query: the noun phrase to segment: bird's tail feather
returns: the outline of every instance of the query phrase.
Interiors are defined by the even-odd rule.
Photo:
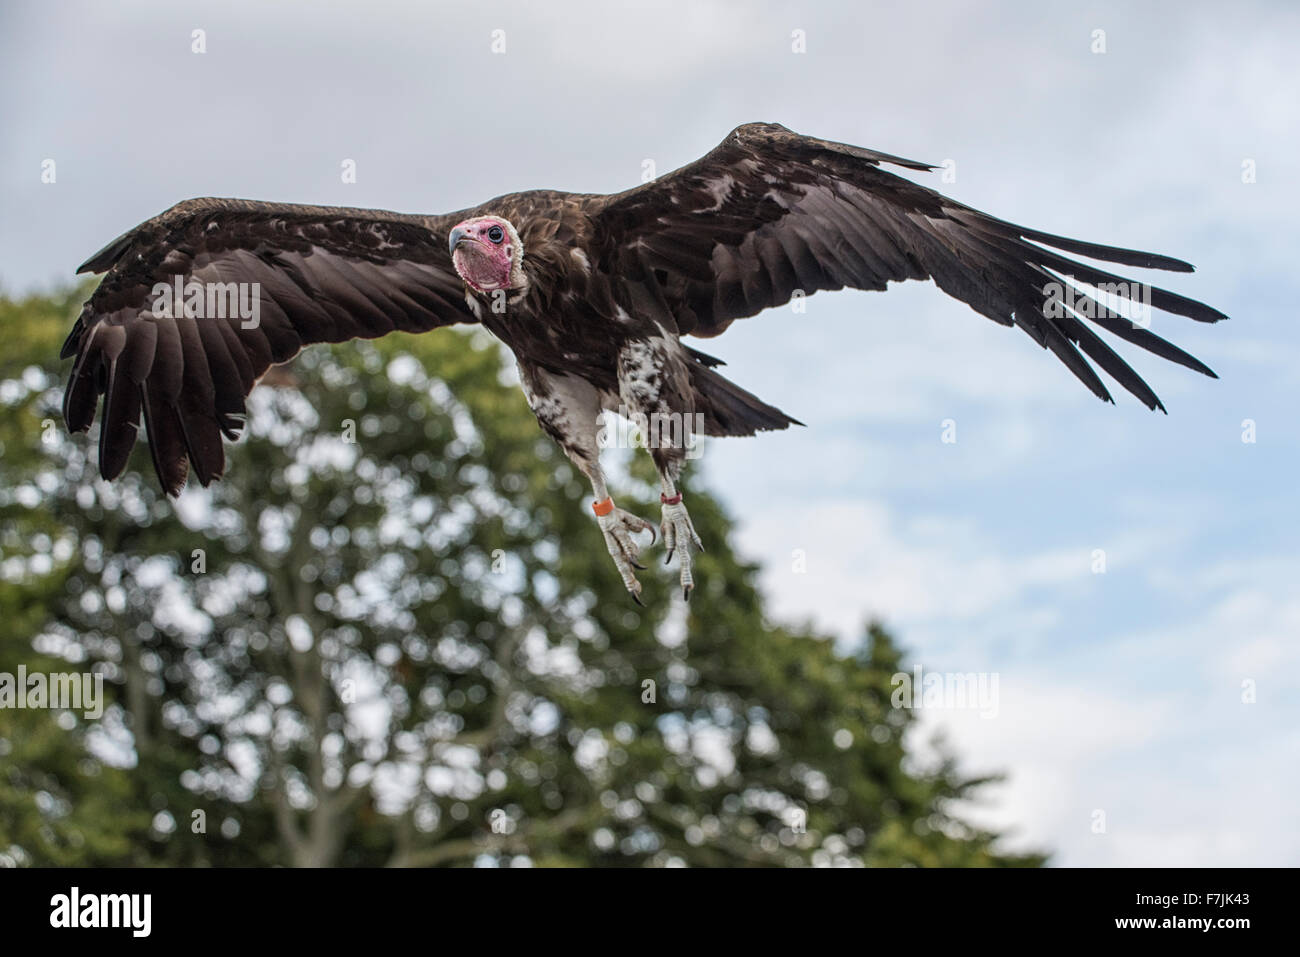
[[[780,430],[803,423],[763,401],[702,364],[693,364],[691,370],[695,409],[704,416],[705,434],[713,436],[749,436],[759,431]]]

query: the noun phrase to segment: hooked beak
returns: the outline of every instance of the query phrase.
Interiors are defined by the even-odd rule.
[[[463,242],[473,242],[474,240],[468,236],[467,232],[462,226],[457,226],[450,231],[449,238],[449,252],[454,253],[457,246]]]

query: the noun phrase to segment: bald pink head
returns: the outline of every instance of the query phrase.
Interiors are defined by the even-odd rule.
[[[520,277],[518,271],[522,258],[522,248],[517,232],[506,219],[495,216],[484,216],[466,220],[454,226],[449,235],[449,245],[454,266],[460,277],[476,291],[481,292],[512,288]]]

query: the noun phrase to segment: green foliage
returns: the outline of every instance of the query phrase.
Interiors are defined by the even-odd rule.
[[[823,637],[766,623],[754,575],[727,547],[730,521],[717,501],[691,485],[691,515],[709,550],[699,556],[695,597],[684,607],[669,573],[644,573],[646,610],[630,604],[586,506],[588,488],[536,425],[487,337],[449,332],[308,350],[294,363],[289,384],[259,387],[251,399],[247,435],[229,450],[228,480],[170,501],[159,492],[142,442],[124,479],[110,485],[94,476],[94,439],[41,427],[57,417],[64,369],[56,353],[79,296],[0,301],[0,317],[15,336],[0,368],[0,671],[93,669],[104,675],[108,706],[100,722],[48,711],[0,711],[0,858],[28,864],[405,865],[530,862],[540,865],[1035,865],[1042,857],[999,854],[994,835],[962,822],[957,806],[984,782],[961,775],[951,757],[919,770],[907,742],[913,714],[890,706],[891,676],[905,667],[892,638],[874,625],[850,658]],[[629,510],[653,517],[658,501],[634,464],[617,498]]]

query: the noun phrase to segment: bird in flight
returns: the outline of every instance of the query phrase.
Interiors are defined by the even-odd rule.
[[[1227,318],[1209,305],[1068,258],[1064,252],[1127,266],[1190,272],[1193,266],[1167,256],[1067,239],[998,220],[886,170],[882,164],[927,172],[932,166],[859,147],[798,135],[778,124],[741,125],[710,153],[681,169],[621,193],[605,195],[539,190],[509,194],[457,213],[430,215],[207,198],[185,201],[126,233],[90,258],[78,272],[108,272],[84,307],[61,351],[75,360],[62,411],[69,431],[87,432],[103,395],[98,465],[105,480],[122,474],[143,416],[155,471],[166,493],[179,494],[191,466],[205,487],[225,470],[222,434],[233,440],[242,428],[246,397],[263,374],[310,344],[430,330],[459,323],[483,325],[513,352],[525,396],[540,425],[591,482],[596,519],[626,588],[639,603],[640,533],[656,534],[653,524],[614,505],[599,462],[601,414],[607,410],[659,425],[645,441],[662,484],[660,529],[669,560],[677,552],[684,596],[693,589],[692,550],[702,548],[677,482],[696,424],[708,436],[744,436],[801,423],[718,374],[720,361],[685,344],[682,337],[718,337],[733,321],[826,289],[884,290],[890,281],[929,280],[988,319],[1024,330],[1103,400],[1114,401],[1091,362],[1152,409],[1164,409],[1154,392],[1092,327],[1213,378],[1207,366],[1112,307],[1121,299],[1207,323]]]

